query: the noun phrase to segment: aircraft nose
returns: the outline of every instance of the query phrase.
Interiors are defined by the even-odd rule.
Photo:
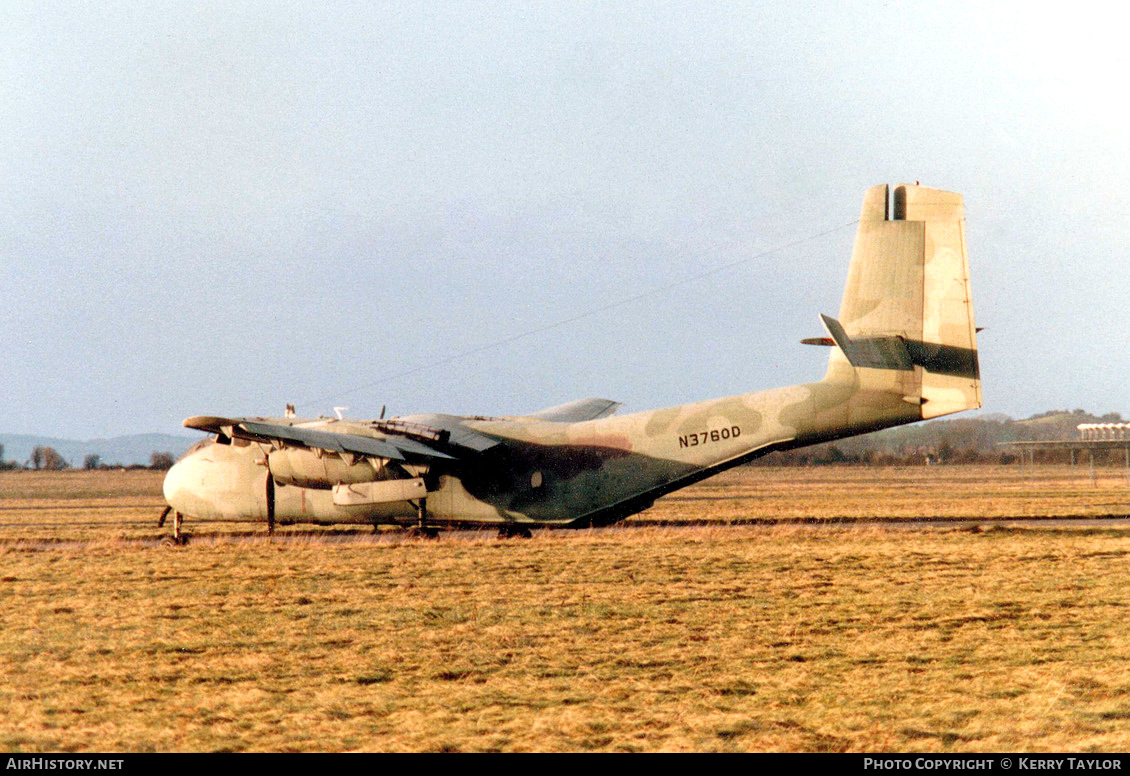
[[[180,500],[181,493],[185,490],[186,482],[186,468],[183,461],[174,464],[167,472],[163,482],[163,493],[166,503],[175,509],[179,509],[178,503]]]
[[[212,444],[183,456],[166,474],[162,488],[166,503],[181,514],[203,520],[253,518],[258,515],[257,508],[262,500],[263,486],[253,487],[253,483],[262,483],[265,470],[257,461],[258,447],[237,448]]]
[[[163,482],[163,493],[167,504],[182,513],[199,517],[208,510],[209,501],[205,484],[207,476],[207,462],[201,460],[199,456],[190,454],[173,465],[167,472]]]

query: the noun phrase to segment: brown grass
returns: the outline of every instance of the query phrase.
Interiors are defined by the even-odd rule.
[[[22,540],[0,543],[0,748],[10,751],[353,750],[1125,751],[1130,745],[1130,631],[1126,628],[1130,531],[1119,528],[959,528],[804,524],[547,532],[525,541],[462,532],[434,542],[405,539],[400,533],[344,534],[352,541],[266,540],[257,526],[247,537],[163,550],[132,541],[157,535],[154,527],[12,525],[21,504],[78,518],[116,498],[156,521],[159,478],[101,484],[79,476],[54,493],[48,480],[12,480],[0,477],[0,540],[14,530]],[[956,471],[948,494],[909,492],[937,473],[914,470],[747,470],[666,499],[644,517],[841,516],[889,516],[1015,513],[1041,501],[1023,490],[1023,476],[1053,505],[1045,514],[1110,514],[1128,496],[1124,479],[1092,488],[1088,477],[1022,475],[987,468]],[[1088,513],[1087,493],[1106,499],[1108,506]],[[85,543],[50,546],[41,539],[77,537]]]
[[[809,467],[745,467],[717,476],[695,487],[672,494],[638,516],[637,520],[800,520],[805,521],[875,519],[977,519],[1122,516],[1130,514],[1130,470],[1123,468],[1098,468],[1093,474],[1088,466],[967,466],[897,467],[839,466]]]

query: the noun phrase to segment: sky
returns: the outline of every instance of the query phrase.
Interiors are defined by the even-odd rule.
[[[1130,414],[1124,337],[1130,269],[1121,252],[1130,241],[1130,152],[1126,143],[1128,51],[1120,24],[1085,4],[998,3],[226,2],[79,3],[8,0],[0,6],[0,431],[83,439],[176,430],[189,415],[280,415],[289,401],[304,415],[331,414],[335,405],[354,417],[432,412],[515,415],[591,395],[616,399],[630,412],[819,379],[828,351],[799,345],[800,338],[823,335],[818,314],[837,312],[863,193],[872,184],[914,182],[963,193],[986,412],[1020,417],[1060,407]]]

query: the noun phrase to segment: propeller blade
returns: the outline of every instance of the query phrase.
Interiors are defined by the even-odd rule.
[[[275,523],[275,485],[273,476],[268,465],[267,469],[266,488],[267,521],[269,534],[273,534]]]

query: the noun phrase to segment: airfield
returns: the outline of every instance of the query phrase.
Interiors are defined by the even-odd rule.
[[[283,527],[271,538],[262,525],[187,523],[188,546],[162,547],[160,472],[0,472],[0,746],[7,751],[1070,751],[1124,751],[1130,748],[1130,584],[1130,476],[1125,468],[940,466],[907,468],[827,467],[744,467],[667,497],[637,517],[603,530],[535,532],[533,539],[498,539],[493,531],[457,531],[430,542],[392,529]]]

